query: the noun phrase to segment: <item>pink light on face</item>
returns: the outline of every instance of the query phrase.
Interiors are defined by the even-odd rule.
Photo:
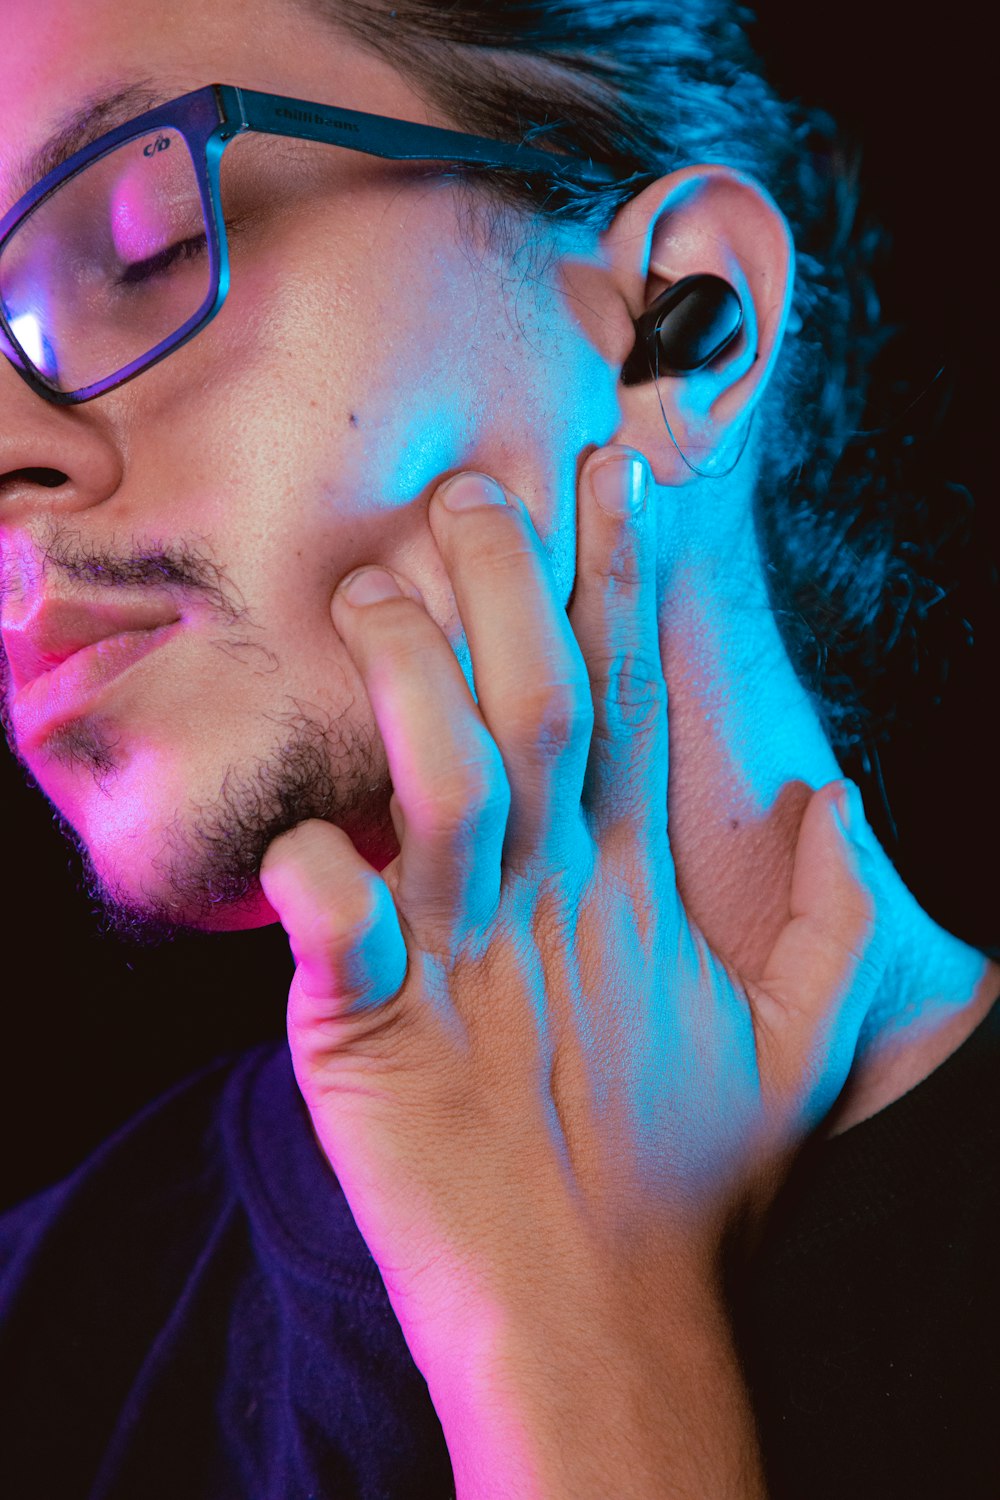
[[[115,250],[121,261],[131,264],[156,253],[171,241],[164,211],[166,206],[157,177],[149,171],[149,163],[142,158],[137,145],[135,159],[116,181],[109,204],[111,229]]]
[[[83,713],[97,696],[182,629],[182,621],[176,620],[154,629],[142,629],[106,637],[73,653],[58,665],[34,678],[14,694],[9,708],[21,749],[35,749],[53,731]]]
[[[152,258],[178,241],[193,236],[202,226],[202,212],[196,174],[187,144],[177,130],[159,130],[130,142],[107,158],[110,180],[106,178],[104,214],[119,262],[130,265]]]

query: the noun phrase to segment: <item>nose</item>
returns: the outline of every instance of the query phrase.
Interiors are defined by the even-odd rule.
[[[25,467],[4,477],[12,481],[19,480],[40,485],[47,488],[56,488],[68,481],[68,476],[56,469],[37,467]]]
[[[121,456],[108,422],[108,413],[99,410],[100,401],[79,407],[51,405],[29,389],[4,360],[0,360],[0,548],[5,538],[48,516],[72,517],[104,501],[119,489],[122,478]]]

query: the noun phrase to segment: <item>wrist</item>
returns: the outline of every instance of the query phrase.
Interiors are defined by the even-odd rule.
[[[701,1500],[705,1494],[736,1500],[764,1500],[755,1425],[721,1297],[705,1277],[671,1289],[662,1306],[632,1309],[627,1319],[609,1317],[610,1296],[596,1306],[581,1301],[557,1318],[551,1303],[545,1315],[506,1312],[482,1319],[478,1337],[425,1373],[450,1453],[458,1500],[607,1500],[663,1500],[664,1493]]]

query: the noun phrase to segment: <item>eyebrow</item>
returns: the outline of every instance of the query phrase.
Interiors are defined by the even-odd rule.
[[[93,143],[108,131],[184,92],[183,88],[158,86],[152,79],[140,79],[110,90],[103,86],[76,104],[61,117],[55,129],[42,145],[18,161],[10,173],[8,203],[12,207],[39,181],[66,161],[76,152]]]

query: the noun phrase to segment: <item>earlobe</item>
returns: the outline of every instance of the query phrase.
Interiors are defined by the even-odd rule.
[[[729,472],[730,458],[742,450],[751,417],[772,369],[787,320],[795,255],[786,220],[765,190],[752,180],[724,166],[691,167],[657,181],[623,208],[603,238],[632,322],[633,345],[622,352],[619,392],[622,422],[614,441],[636,446],[648,455],[659,484],[685,484],[697,475]]]

